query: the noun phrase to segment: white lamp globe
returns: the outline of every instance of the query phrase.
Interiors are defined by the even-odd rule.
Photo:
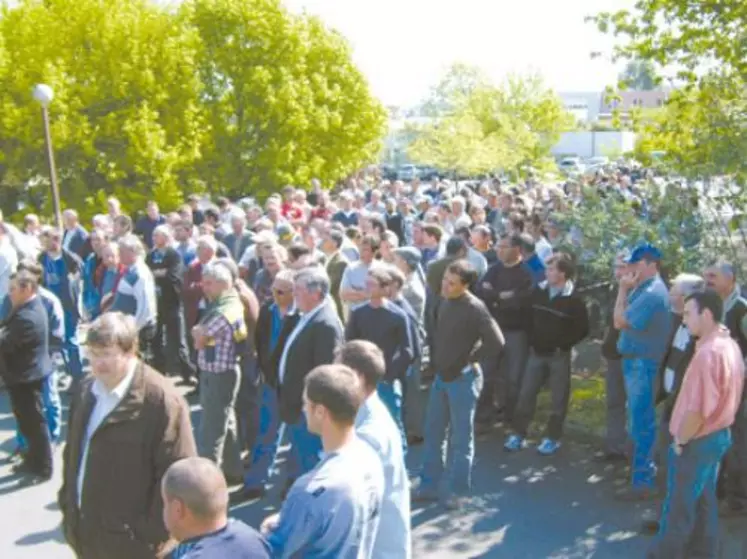
[[[43,107],[47,107],[52,101],[54,97],[54,93],[51,87],[45,84],[37,84],[33,89],[33,96],[36,101],[40,103]]]

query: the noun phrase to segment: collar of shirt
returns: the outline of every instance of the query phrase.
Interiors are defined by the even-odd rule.
[[[727,327],[721,325],[708,335],[698,339],[696,343],[696,348],[701,349],[705,346],[711,343],[715,338],[720,337],[730,337],[730,333]]]
[[[108,390],[104,384],[98,379],[94,380],[91,390],[93,394],[97,399],[103,398],[116,398],[117,401],[121,401],[126,394],[133,380],[138,361],[133,360],[125,377],[112,390]]]

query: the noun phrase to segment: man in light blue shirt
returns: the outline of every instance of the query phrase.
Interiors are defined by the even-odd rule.
[[[261,532],[265,535],[275,558],[302,557],[306,558],[364,559],[371,557],[380,519],[384,489],[384,475],[381,463],[372,447],[356,435],[355,422],[361,402],[362,390],[357,374],[344,365],[321,365],[309,373],[305,380],[303,399],[304,412],[309,431],[320,436],[325,456],[314,469],[299,478],[293,485],[279,513],[269,517],[262,523]]]
[[[372,559],[409,559],[411,555],[410,499],[408,478],[404,457],[403,445],[400,432],[391,415],[377,393],[377,385],[385,375],[385,361],[382,351],[370,341],[355,340],[346,343],[339,351],[336,361],[351,368],[357,373],[363,386],[365,398],[358,412],[355,424],[357,435],[371,445],[378,455],[383,465],[385,489],[378,532],[375,539]]]

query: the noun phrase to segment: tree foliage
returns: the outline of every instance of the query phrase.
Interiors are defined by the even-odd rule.
[[[441,106],[450,107],[430,124],[421,128],[419,136],[410,148],[411,159],[463,174],[475,175],[497,171],[518,172],[529,167],[542,168],[547,166],[550,149],[557,141],[561,132],[570,128],[574,121],[555,94],[536,76],[512,77],[499,87],[473,77],[480,75],[478,71],[456,66],[436,90],[449,94],[441,99]],[[471,79],[461,81],[453,78],[465,75]]]
[[[47,83],[56,91],[50,114],[63,202],[89,213],[103,210],[105,197],[112,194],[122,199],[128,211],[143,209],[145,199],[156,199],[167,211],[178,206],[184,194],[209,188],[213,193],[256,194],[290,183],[306,185],[313,176],[328,182],[340,178],[376,156],[385,121],[384,111],[351,61],[349,48],[343,38],[312,17],[290,15],[277,0],[192,0],[172,10],[149,0],[24,0],[3,5],[0,15],[0,185],[4,210],[12,212],[18,201],[49,210],[49,184],[39,107],[30,95],[34,83]]]
[[[204,86],[204,104],[213,133],[204,158],[199,165],[200,173],[211,190],[238,194],[248,192],[265,195],[285,184],[293,183],[307,185],[314,176],[326,182],[336,180],[375,158],[378,153],[386,118],[384,108],[372,98],[365,80],[352,62],[348,44],[338,33],[327,30],[318,18],[291,15],[275,0],[254,0],[248,3],[229,0],[194,0],[184,5],[184,16],[195,28],[202,39],[198,67]]]
[[[625,68],[619,77],[620,81],[628,88],[639,91],[650,91],[655,89],[658,84],[655,67],[652,61],[635,59],[628,62]]]

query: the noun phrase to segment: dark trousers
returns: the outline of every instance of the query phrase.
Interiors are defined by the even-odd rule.
[[[747,511],[747,407],[744,399],[738,410],[731,428],[732,445],[725,454],[720,472],[719,485],[719,494],[728,504],[732,510]]]
[[[252,355],[247,355],[242,357],[240,361],[241,377],[240,387],[236,403],[236,411],[238,423],[239,436],[241,449],[253,452],[257,439],[260,421],[261,387],[259,367],[256,358]]]
[[[139,330],[139,352],[142,360],[150,366],[154,366],[154,356],[153,351],[154,341],[156,334],[156,324],[148,324]]]
[[[20,432],[27,442],[27,451],[25,461],[31,471],[41,476],[47,477],[51,475],[53,466],[50,436],[43,405],[43,387],[45,380],[41,379],[33,382],[13,385],[7,387],[13,412]]]
[[[179,374],[186,382],[197,375],[188,351],[185,333],[185,325],[182,307],[178,305],[171,308],[158,310],[158,318],[153,345],[153,353],[155,368],[166,374]]]
[[[570,352],[558,351],[552,355],[546,356],[538,355],[531,349],[522,383],[521,390],[512,425],[514,431],[521,437],[525,437],[530,423],[535,413],[537,397],[544,384],[548,382],[551,392],[551,411],[545,434],[547,438],[557,441],[561,438],[570,398],[571,356]]]
[[[506,421],[510,421],[513,416],[518,401],[528,356],[528,336],[525,331],[517,330],[509,330],[504,332],[506,344],[497,363],[481,363],[485,377],[485,383],[478,404],[478,416],[482,419],[492,419],[496,409],[496,403]]]

